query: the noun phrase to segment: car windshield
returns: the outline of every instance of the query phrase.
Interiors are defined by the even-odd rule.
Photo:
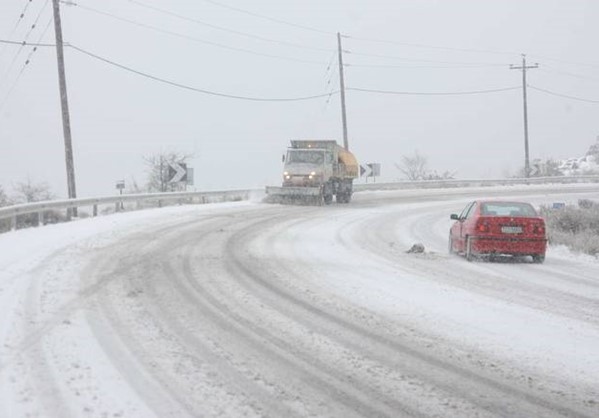
[[[535,210],[529,203],[495,202],[483,203],[481,206],[481,215],[486,216],[501,216],[524,217],[533,217],[538,215]]]
[[[301,163],[318,164],[322,164],[324,160],[324,153],[320,151],[289,151],[288,156],[288,163]]]

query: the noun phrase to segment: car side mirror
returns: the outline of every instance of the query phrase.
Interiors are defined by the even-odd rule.
[[[456,214],[451,214],[450,217],[451,220],[459,220],[459,216]]]

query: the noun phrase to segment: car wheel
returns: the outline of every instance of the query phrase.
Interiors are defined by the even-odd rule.
[[[543,254],[532,255],[533,262],[537,264],[542,264],[545,260],[545,255]]]
[[[333,199],[333,195],[331,194],[325,194],[324,197],[324,203],[327,205],[331,204]]]
[[[472,241],[471,237],[467,237],[466,239],[465,252],[465,257],[467,261],[473,261],[474,257],[473,253],[472,252]]]

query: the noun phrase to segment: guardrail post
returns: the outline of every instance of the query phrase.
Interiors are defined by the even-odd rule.
[[[38,213],[38,226],[43,226],[44,224],[44,213],[45,212],[41,211],[39,212]]]
[[[11,222],[11,230],[15,231],[17,228],[17,216],[16,214],[12,217]]]
[[[161,208],[162,206],[162,200],[158,200],[158,207]]]
[[[93,206],[93,217],[97,217],[98,213],[98,206],[99,205],[95,204]]]

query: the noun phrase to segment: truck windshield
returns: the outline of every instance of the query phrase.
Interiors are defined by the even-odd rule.
[[[318,164],[322,164],[324,160],[324,153],[317,151],[299,151],[295,150],[290,152],[289,150],[287,160],[290,163],[301,163]]]

